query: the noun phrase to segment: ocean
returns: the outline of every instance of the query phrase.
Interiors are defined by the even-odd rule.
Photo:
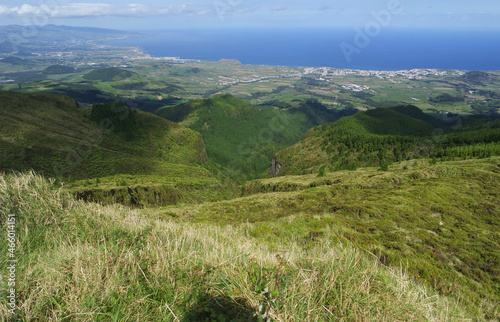
[[[416,30],[380,30],[367,34],[364,30],[344,29],[211,29],[209,30],[172,30],[143,32],[144,37],[110,42],[116,46],[137,46],[155,57],[175,57],[205,60],[236,59],[245,64],[344,68],[351,69],[380,70],[396,70],[420,68],[475,70],[500,70],[500,31]]]

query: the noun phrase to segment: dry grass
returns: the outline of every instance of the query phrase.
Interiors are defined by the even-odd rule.
[[[18,280],[19,318],[28,321],[76,320],[81,321],[109,320],[224,321],[272,320],[279,321],[354,320],[456,321],[468,316],[456,303],[418,284],[400,269],[384,267],[368,254],[356,250],[350,246],[324,240],[307,249],[284,239],[279,250],[250,237],[251,224],[226,227],[148,219],[138,211],[118,206],[106,207],[76,201],[53,187],[42,178],[32,174],[0,176],[1,217],[13,212],[18,218],[17,230],[19,241],[17,252],[19,259]],[[6,294],[2,291],[0,313],[3,321],[7,320]],[[6,242],[1,240],[2,249],[6,248]],[[5,268],[1,278],[5,280]],[[6,229],[2,219],[2,230]],[[4,262],[5,250],[1,255]]]

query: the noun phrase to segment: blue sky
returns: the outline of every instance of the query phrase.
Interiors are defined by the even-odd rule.
[[[2,0],[0,6],[0,25],[13,24],[27,25],[60,24],[76,26],[91,26],[130,30],[188,28],[285,27],[350,27],[364,26],[377,21],[385,27],[404,28],[439,28],[500,30],[500,0],[494,0],[349,0],[229,0],[192,0],[188,1],[172,0],[76,0]]]

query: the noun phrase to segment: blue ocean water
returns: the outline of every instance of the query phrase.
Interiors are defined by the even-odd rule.
[[[110,44],[121,46],[138,46],[153,56],[160,57],[164,56],[206,60],[236,59],[246,64],[322,67],[380,70],[394,70],[424,68],[475,70],[500,70],[500,31],[416,30],[381,30],[375,34],[368,35],[362,31],[351,29],[237,29],[228,30],[216,29],[212,30],[176,30],[147,32],[145,38],[140,38],[115,41]]]

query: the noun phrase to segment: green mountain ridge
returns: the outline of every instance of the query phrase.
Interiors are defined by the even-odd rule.
[[[432,125],[420,118],[415,118],[409,115],[415,111],[416,107],[400,107],[399,111],[393,108],[379,108],[360,113],[350,118],[344,118],[335,123],[336,126],[355,132],[362,134],[389,135],[412,136],[425,136],[432,132],[434,127]]]
[[[46,75],[56,75],[63,74],[74,73],[75,71],[76,70],[72,67],[65,66],[59,65],[52,65],[48,67],[42,72],[42,73]]]
[[[453,160],[457,158],[468,158],[487,157],[500,154],[500,120],[474,118],[471,122],[458,118],[451,124],[427,115],[414,106],[400,106],[392,108],[379,108],[358,113],[352,116],[345,117],[333,123],[316,127],[307,132],[303,140],[292,146],[277,153],[278,160],[283,164],[281,175],[310,173],[318,170],[322,165],[336,170],[347,169],[354,170],[358,167],[369,166],[381,166],[385,167],[394,162],[422,158],[434,158],[444,160]]]
[[[120,103],[99,105],[108,111],[91,115],[91,110],[81,107],[70,97],[48,94],[24,94],[9,92],[0,92],[0,116],[4,125],[0,130],[0,171],[25,171],[33,169],[47,176],[70,182],[66,187],[78,191],[92,190],[91,195],[107,195],[107,192],[121,185],[146,187],[151,185],[165,190],[167,186],[182,183],[186,186],[191,185],[212,186],[214,196],[221,188],[220,183],[207,168],[214,169],[207,157],[203,140],[198,133],[151,114],[127,108]],[[94,185],[89,187],[91,179]],[[80,182],[71,183],[73,179]]]
[[[118,68],[114,67],[108,67],[110,68],[105,68],[92,71],[82,77],[87,80],[98,81],[117,81],[132,77],[132,76],[137,75],[137,73]]]
[[[4,58],[0,60],[0,64],[1,63],[16,65],[23,65],[27,63],[28,62],[24,59],[12,56],[10,56],[5,58]]]

